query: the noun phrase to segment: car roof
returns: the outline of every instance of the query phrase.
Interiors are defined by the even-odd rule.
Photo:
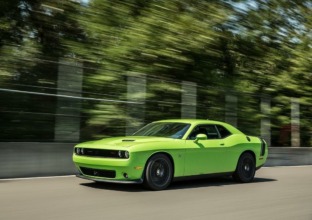
[[[227,123],[219,121],[212,120],[206,119],[208,120],[202,119],[169,119],[165,120],[155,121],[156,122],[171,122],[184,123],[188,123],[193,125],[190,127],[193,127],[200,124],[214,124],[221,125],[228,129],[231,133],[236,134],[243,134],[243,132],[242,132],[233,126]]]
[[[225,122],[211,120],[199,119],[166,119],[168,120],[164,120],[156,121],[157,122],[178,122],[183,123],[200,124],[204,123],[213,124],[222,124]]]

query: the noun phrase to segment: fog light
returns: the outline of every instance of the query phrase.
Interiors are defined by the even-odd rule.
[[[126,173],[125,173],[122,175],[126,178],[128,178],[128,174]]]

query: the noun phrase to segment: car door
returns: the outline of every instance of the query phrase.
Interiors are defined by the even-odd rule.
[[[221,138],[220,134],[215,125],[209,124],[199,125],[195,127],[189,136],[186,141],[185,163],[184,176],[197,175],[226,172],[227,170],[226,166],[225,166],[227,158],[227,151],[224,139]],[[208,138],[205,140],[195,140],[197,134],[205,134]]]

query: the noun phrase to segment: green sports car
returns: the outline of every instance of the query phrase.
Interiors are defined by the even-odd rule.
[[[232,175],[235,180],[243,183],[252,182],[256,170],[263,166],[268,156],[268,147],[265,141],[259,137],[248,136],[229,124],[217,121],[190,119],[180,119],[176,120],[164,120],[151,123],[139,130],[131,136],[109,138],[81,143],[75,146],[73,156],[73,160],[79,172],[78,177],[98,182],[129,183],[142,183],[151,190],[162,190],[168,187],[173,180],[206,176],[218,174],[225,175]]]

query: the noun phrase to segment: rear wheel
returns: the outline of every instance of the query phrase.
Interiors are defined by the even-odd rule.
[[[172,180],[173,174],[173,166],[168,156],[164,154],[157,154],[155,155],[154,155],[148,160],[147,165],[145,171],[144,186],[152,190],[162,190],[168,187],[170,184]]]
[[[247,153],[242,154],[240,158],[239,159],[235,173],[234,172],[233,177],[236,181],[240,182],[245,183],[251,182],[254,178],[256,169],[255,163],[255,160],[252,154],[247,152]]]

